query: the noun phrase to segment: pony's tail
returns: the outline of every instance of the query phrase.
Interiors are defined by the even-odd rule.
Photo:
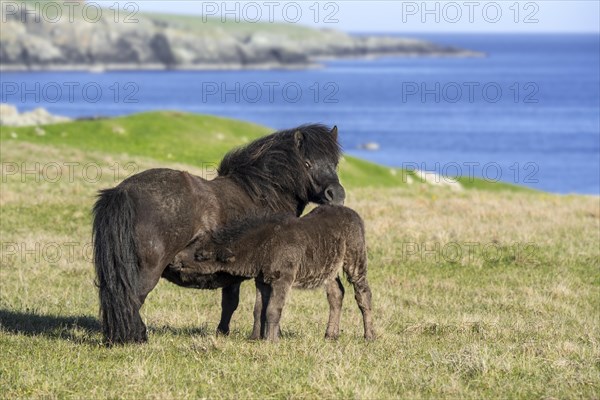
[[[146,330],[139,314],[140,300],[137,294],[139,277],[138,259],[134,237],[135,204],[125,190],[118,187],[101,191],[93,210],[94,217],[93,226],[94,258],[96,277],[96,284],[99,288],[100,308],[100,316],[104,338],[107,345],[131,342],[141,342],[147,340]]]

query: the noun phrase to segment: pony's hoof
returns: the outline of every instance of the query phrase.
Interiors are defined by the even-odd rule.
[[[141,344],[146,343],[148,342],[148,338],[146,334],[144,334],[135,339],[135,343],[139,343]]]
[[[230,331],[228,330],[230,329],[226,329],[219,327],[218,327],[216,331],[216,335],[219,336],[229,336]]]
[[[327,333],[325,335],[325,339],[327,340],[331,340],[333,341],[338,340],[339,336],[339,334]]]

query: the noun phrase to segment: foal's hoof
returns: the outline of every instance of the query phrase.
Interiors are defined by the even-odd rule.
[[[373,333],[367,333],[369,334],[365,334],[365,340],[371,342],[376,340],[376,335]]]
[[[331,340],[333,341],[338,340],[339,336],[339,334],[327,333],[325,335],[325,339],[327,340]]]

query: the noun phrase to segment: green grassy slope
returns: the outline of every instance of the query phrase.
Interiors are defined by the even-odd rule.
[[[36,173],[3,175],[0,193],[0,354],[0,398],[118,399],[278,398],[309,399],[316,398],[365,399],[596,398],[600,387],[599,295],[600,267],[598,256],[600,220],[597,198],[473,190],[452,193],[445,187],[354,188],[348,191],[347,204],[364,217],[369,251],[369,281],[372,289],[377,342],[363,342],[361,316],[347,281],[340,340],[334,342],[323,339],[329,307],[323,290],[293,291],[284,308],[282,340],[277,344],[249,341],[255,292],[251,281],[242,284],[240,306],[233,319],[230,337],[214,337],[220,313],[220,292],[180,288],[162,280],[150,294],[141,313],[149,328],[149,344],[104,349],[97,319],[98,301],[90,255],[91,208],[98,189],[117,184],[108,165],[135,161],[140,169],[179,166],[154,159],[9,139],[2,141],[2,162],[24,163],[30,172],[36,163],[94,162],[107,167],[100,181],[85,180],[80,167],[70,181],[66,170],[57,182],[36,178]]]
[[[271,129],[250,123],[219,117],[166,111],[145,113],[116,118],[86,121],[78,121],[44,126],[43,128],[28,127],[16,128],[2,127],[0,135],[3,144],[8,145],[14,140],[31,142],[39,144],[75,147],[82,150],[91,150],[112,153],[121,153],[196,166],[218,162],[227,151],[236,146],[241,146],[258,137],[270,133]],[[413,181],[420,181],[412,173],[398,169],[385,167],[346,155],[340,166],[340,173],[343,183],[351,188],[368,186],[387,187],[395,187],[407,184],[407,176],[411,176]],[[490,190],[509,190],[530,191],[528,189],[509,184],[489,182],[477,179],[473,180],[462,179],[463,187]]]
[[[597,197],[482,190],[455,191],[432,185],[404,185],[389,169],[348,157],[340,169],[347,188],[347,203],[365,219],[377,341],[368,344],[363,341],[361,319],[350,284],[346,284],[341,338],[334,342],[323,339],[329,309],[324,291],[293,291],[284,308],[282,340],[277,344],[247,341],[252,324],[254,289],[251,281],[242,284],[240,306],[232,321],[232,334],[228,337],[214,337],[220,314],[219,291],[183,289],[162,280],[149,296],[142,310],[151,337],[148,345],[103,348],[97,317],[98,301],[91,258],[91,210],[98,189],[116,185],[124,176],[114,177],[111,165],[134,162],[140,170],[155,167],[185,168],[193,173],[202,172],[202,159],[218,160],[227,149],[270,131],[264,127],[219,118],[173,113],[153,113],[108,120],[85,121],[35,128],[2,128],[0,140],[3,171],[0,195],[0,398],[172,399],[221,398],[355,398],[359,399],[434,398],[597,398],[600,388],[599,288],[600,284],[600,211]],[[64,166],[60,180],[44,167],[78,161],[72,180]],[[105,172],[98,181],[83,173],[84,163],[97,163]],[[5,173],[7,165],[18,165],[21,172]]]

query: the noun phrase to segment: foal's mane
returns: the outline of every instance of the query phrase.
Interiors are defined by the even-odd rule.
[[[279,131],[256,140],[245,146],[233,150],[226,154],[220,164],[218,171],[219,176],[226,176],[231,178],[243,188],[254,201],[261,202],[275,211],[284,200],[289,202],[290,198],[304,202],[308,202],[308,195],[307,190],[310,183],[310,178],[304,165],[305,159],[327,159],[337,164],[341,151],[336,137],[330,133],[330,128],[320,124],[306,124],[293,129]],[[297,146],[295,134],[298,130],[302,135],[300,150]]]

